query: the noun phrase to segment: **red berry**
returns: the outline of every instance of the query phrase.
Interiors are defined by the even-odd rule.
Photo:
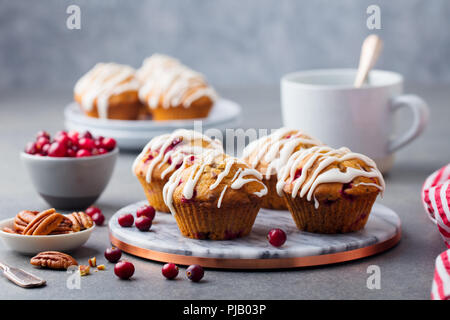
[[[137,209],[136,215],[137,217],[146,216],[152,220],[154,219],[155,215],[155,209],[151,206],[145,205]]]
[[[131,262],[125,261],[120,261],[115,265],[114,269],[114,273],[120,278],[125,280],[130,278],[134,273],[135,269],[133,264]]]
[[[25,152],[29,154],[36,154],[37,152],[36,143],[32,142],[28,142],[25,148]]]
[[[186,271],[186,275],[191,281],[196,282],[200,281],[203,277],[204,276],[204,272],[203,268],[199,265],[192,265],[188,267]]]
[[[92,214],[92,218],[96,225],[101,226],[104,222],[105,218],[103,214],[99,212]]]
[[[88,207],[85,211],[85,213],[91,217],[96,213],[102,213],[102,212],[99,208],[94,206],[92,206]]]
[[[77,158],[86,157],[92,156],[92,153],[90,151],[83,149],[81,149],[76,152],[76,156]]]
[[[49,151],[51,145],[50,144],[46,144],[44,145],[43,146],[41,152],[42,155],[48,155],[48,151]]]
[[[42,130],[40,131],[36,134],[36,139],[41,138],[39,137],[44,137],[50,140],[50,134],[47,132]]]
[[[122,253],[123,252],[119,249],[115,247],[113,247],[105,250],[104,255],[107,260],[112,263],[114,263],[120,260]]]
[[[91,139],[93,138],[92,134],[88,131],[86,131],[79,137],[82,138],[87,138]]]
[[[171,263],[168,263],[163,266],[162,271],[163,276],[167,278],[168,279],[173,279],[178,275],[179,271],[179,269],[175,264]]]
[[[77,131],[73,130],[69,131],[67,135],[68,135],[68,137],[74,140],[78,140],[79,134]]]
[[[67,146],[71,146],[72,141],[71,140],[67,135],[62,134],[60,135],[55,137],[55,141],[56,141]]]
[[[54,140],[57,141],[57,139],[58,139],[62,136],[67,136],[67,132],[65,131],[58,131],[55,135]]]
[[[152,224],[152,220],[148,217],[146,216],[142,216],[138,218],[137,218],[135,222],[136,227],[141,231],[148,231],[150,228]]]
[[[118,222],[121,227],[130,227],[132,226],[134,222],[134,218],[132,214],[128,213],[123,213],[125,214],[121,214],[118,218]]]
[[[64,157],[66,153],[67,148],[65,145],[58,142],[53,142],[50,146],[48,150],[48,156],[53,157]]]
[[[80,149],[91,150],[95,147],[94,140],[93,140],[90,138],[82,138],[78,140],[78,145]]]
[[[276,247],[278,247],[282,246],[285,242],[287,237],[286,238],[286,234],[283,230],[276,228],[278,229],[273,229],[269,232],[267,237],[270,244]]]
[[[76,157],[76,153],[72,148],[68,148],[70,149],[67,149],[66,154],[67,157]]]
[[[116,145],[116,141],[112,138],[104,138],[102,141],[102,146],[106,149],[110,151],[114,149]]]
[[[38,138],[37,137],[36,143],[36,147],[38,150],[42,150],[45,145],[50,144],[50,140],[46,137],[42,136]]]
[[[109,151],[104,148],[99,148],[98,151],[99,156],[100,155],[105,154]]]

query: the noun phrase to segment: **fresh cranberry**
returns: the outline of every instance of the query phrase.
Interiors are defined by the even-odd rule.
[[[278,247],[282,246],[285,242],[287,237],[286,238],[286,234],[283,230],[276,228],[278,229],[273,229],[269,232],[267,237],[270,244],[276,247]]]
[[[119,249],[115,247],[111,247],[113,248],[107,248],[104,253],[105,258],[109,261],[109,262],[114,263],[120,260],[122,253],[123,252]]]
[[[44,137],[50,140],[50,134],[47,132],[42,130],[40,131],[36,134],[36,139],[41,138],[39,137]]]
[[[102,213],[102,212],[99,208],[94,206],[92,206],[88,207],[85,211],[85,213],[91,217],[96,213]]]
[[[104,148],[99,148],[98,151],[99,156],[100,155],[105,154],[109,151]]]
[[[67,134],[70,139],[74,140],[78,140],[79,136],[79,133],[77,131],[73,130],[72,130],[67,133],[69,134]]]
[[[29,154],[36,154],[37,152],[36,143],[32,142],[28,142],[25,148],[25,152]]]
[[[70,149],[67,149],[66,154],[67,157],[76,157],[76,153],[72,148],[68,148]]]
[[[62,136],[66,136],[68,135],[66,131],[58,131],[55,135],[54,140],[57,141],[57,139],[61,137]]]
[[[136,214],[137,217],[146,216],[152,220],[154,219],[155,215],[155,209],[151,206],[145,205],[137,209]]]
[[[49,151],[51,145],[50,144],[47,144],[43,145],[43,146],[41,150],[41,154],[44,155],[48,155],[48,151]]]
[[[120,261],[115,265],[114,269],[114,273],[120,278],[125,280],[130,278],[134,273],[135,269],[133,264],[131,262],[127,261]]]
[[[81,138],[87,138],[92,139],[93,137],[93,136],[89,131],[85,131],[80,137]]]
[[[93,140],[90,138],[82,138],[78,140],[78,145],[80,149],[91,150],[95,147],[94,140]]]
[[[148,231],[150,228],[152,224],[152,220],[149,217],[145,216],[140,216],[140,217],[136,219],[135,224],[137,228],[141,231]]]
[[[191,281],[196,282],[200,281],[203,277],[204,276],[204,272],[203,268],[199,265],[192,265],[188,267],[186,271],[186,275]]]
[[[38,138],[37,137],[36,143],[36,147],[38,150],[42,150],[45,145],[50,144],[50,140],[46,137],[42,136]]]
[[[116,144],[116,143],[115,139],[111,138],[104,138],[102,141],[102,145],[105,149],[109,150],[113,150],[115,148]]]
[[[118,218],[118,222],[121,227],[130,227],[132,226],[134,222],[134,218],[132,214],[128,213],[123,213],[125,214],[121,214]]]
[[[77,158],[86,157],[92,156],[92,154],[89,150],[81,149],[76,152],[76,156]]]
[[[48,150],[48,156],[53,157],[64,157],[66,153],[67,148],[65,145],[58,142],[53,142],[50,146]]]
[[[94,156],[99,155],[99,152],[97,148],[93,148],[91,152],[92,155]]]
[[[175,264],[171,263],[168,263],[163,266],[162,271],[163,276],[167,278],[168,279],[173,279],[178,275],[179,271],[179,269]]]
[[[103,214],[98,212],[94,214],[93,213],[92,218],[96,225],[101,226],[104,222],[105,218]]]

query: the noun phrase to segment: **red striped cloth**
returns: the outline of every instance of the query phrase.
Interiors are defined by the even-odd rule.
[[[449,258],[450,250],[446,250],[437,257],[436,261],[435,272],[431,292],[431,299],[436,300],[450,300],[450,263]]]

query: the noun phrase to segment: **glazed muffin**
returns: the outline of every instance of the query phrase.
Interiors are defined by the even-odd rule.
[[[83,112],[90,117],[108,119],[135,120],[138,118],[142,105],[138,96],[138,90],[140,85],[135,75],[135,70],[129,66],[112,63],[99,63],[81,78],[77,82],[74,89],[74,99],[80,106]]]
[[[294,153],[280,172],[277,187],[278,194],[284,197],[298,229],[310,232],[323,233],[344,233],[358,231],[364,227],[368,219],[373,204],[378,194],[384,191],[385,184],[382,176],[373,160],[361,154],[353,153],[348,148],[333,149],[326,146],[319,146]]]
[[[268,188],[268,194],[262,200],[261,207],[265,208],[281,210],[288,210],[284,198],[278,195],[276,189],[278,170],[284,166],[292,154],[300,150],[309,148],[314,146],[321,145],[320,141],[305,134],[298,130],[286,128],[281,128],[268,135],[252,142],[243,150],[243,159],[250,167],[254,168],[263,174],[263,181]]]
[[[195,131],[180,129],[172,133],[159,136],[152,139],[144,148],[140,154],[135,160],[132,168],[133,172],[137,177],[143,188],[150,205],[151,205],[157,210],[163,212],[171,212],[164,202],[162,192],[164,186],[174,171],[178,169],[182,164],[186,156],[189,156],[189,160],[192,161],[197,157],[203,153],[205,149],[213,149],[223,153],[223,148],[221,142],[212,139]]]
[[[138,70],[137,75],[142,85],[139,91],[139,98],[148,108],[154,120],[190,119],[207,117],[212,107],[217,96],[213,88],[208,85],[203,75],[190,69],[182,64],[177,60],[168,56],[159,54],[155,54],[143,61],[142,67]]]
[[[215,150],[209,150],[196,161],[185,161],[179,169],[172,175],[163,192],[165,202],[174,216],[181,233],[187,237],[197,239],[228,240],[246,236],[251,230],[260,207],[261,199],[268,191],[262,180],[262,175],[256,170],[251,168],[239,159],[228,156]]]

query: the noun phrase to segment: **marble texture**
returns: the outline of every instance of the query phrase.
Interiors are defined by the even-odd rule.
[[[233,240],[222,241],[200,240],[185,238],[181,234],[172,215],[158,212],[153,222],[150,232],[140,232],[136,227],[122,228],[117,221],[118,216],[124,213],[136,212],[139,207],[147,203],[145,200],[122,208],[109,219],[109,227],[112,235],[123,242],[142,248],[162,252],[188,256],[215,258],[242,259],[267,259],[304,257],[342,252],[370,246],[390,239],[400,232],[400,219],[394,211],[380,204],[375,204],[364,229],[355,233],[331,235],[302,232],[297,229],[289,212],[287,211],[261,209],[255,221],[252,231],[249,236]],[[287,233],[287,241],[282,247],[278,248],[271,246],[266,237],[271,228],[281,228]]]

